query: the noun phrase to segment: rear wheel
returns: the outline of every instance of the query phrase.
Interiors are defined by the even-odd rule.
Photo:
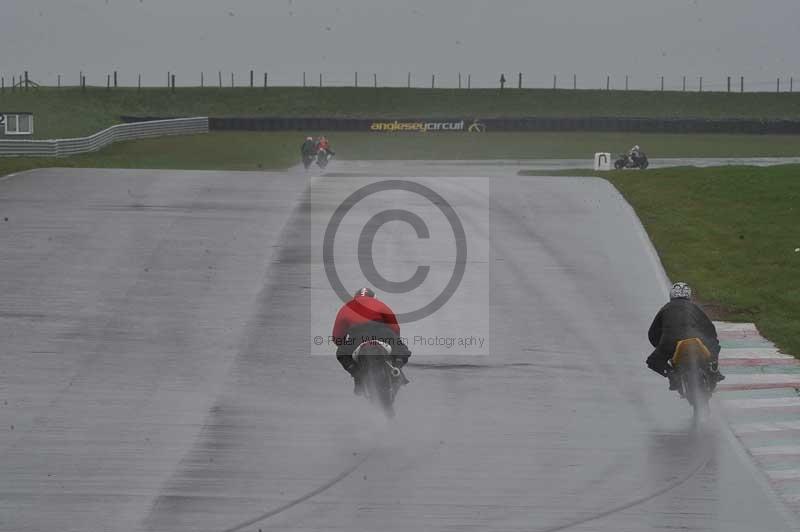
[[[649,164],[649,162],[647,159],[643,159],[640,163],[640,168],[642,169],[644,169],[648,168]]]
[[[614,166],[614,168],[618,170],[623,168],[624,167],[624,163],[622,159],[615,161]]]

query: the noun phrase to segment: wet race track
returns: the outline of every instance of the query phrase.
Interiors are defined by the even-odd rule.
[[[666,299],[666,279],[639,222],[618,193],[603,180],[519,177],[513,164],[499,166],[341,163],[327,175],[272,173],[76,170],[38,170],[0,181],[0,342],[0,529],[11,531],[203,531],[314,530],[403,532],[412,530],[573,531],[716,530],[728,532],[797,530],[793,514],[781,505],[719,414],[693,430],[690,407],[644,366],[649,321]],[[464,279],[448,303],[421,321],[402,325],[404,336],[464,335],[464,331],[487,333],[486,352],[460,353],[418,346],[406,372],[412,383],[399,393],[396,418],[389,421],[352,393],[352,384],[326,346],[315,348],[311,336],[328,334],[338,303],[320,266],[318,235],[346,194],[381,179],[378,169],[425,184],[446,199],[461,219],[470,251]],[[388,279],[407,279],[419,264],[431,264],[430,283],[444,285],[453,268],[451,247],[423,242],[396,220],[377,234],[375,266]],[[426,221],[439,215],[436,203],[409,200],[396,191],[380,201],[388,208],[408,207]],[[362,277],[356,257],[339,254],[337,267],[345,285],[354,290]],[[425,295],[378,293],[398,311]],[[368,216],[354,209],[356,231]]]

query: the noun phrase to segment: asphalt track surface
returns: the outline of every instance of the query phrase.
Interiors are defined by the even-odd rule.
[[[309,184],[302,172],[268,173],[78,170],[36,170],[0,181],[0,355],[0,529],[11,531],[194,531],[275,530],[408,531],[412,530],[629,531],[654,530],[786,531],[796,526],[719,417],[693,429],[688,405],[667,392],[664,381],[644,368],[649,320],[665,299],[664,274],[635,216],[616,191],[603,180],[517,177],[509,168],[492,170],[490,206],[491,296],[481,316],[463,316],[463,320],[491,320],[491,355],[479,357],[414,357],[406,372],[413,382],[398,397],[398,416],[390,423],[352,393],[350,381],[332,357],[309,356],[308,331],[330,325],[310,323]],[[315,176],[315,186],[336,190],[348,177]],[[442,182],[444,196],[471,199],[451,180]],[[444,167],[415,165],[413,175],[440,175]],[[450,166],[446,174],[470,175],[469,166]],[[447,323],[457,307],[432,316]],[[455,203],[467,225],[475,214]],[[410,248],[402,251],[410,263],[417,259]]]

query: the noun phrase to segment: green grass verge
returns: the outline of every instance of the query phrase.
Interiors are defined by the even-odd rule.
[[[330,133],[338,158],[354,160],[431,160],[577,158],[590,160],[592,153],[599,150],[620,151],[637,142],[651,155],[661,157],[797,156],[800,152],[800,136],[690,135],[607,133],[495,133],[483,134],[404,134]],[[118,143],[96,153],[57,159],[27,158],[0,158],[0,175],[38,167],[78,167],[249,170],[269,170],[284,169],[299,162],[299,146],[306,132],[214,132],[202,135],[168,137]],[[321,132],[307,132],[316,135]]]
[[[91,87],[85,91],[72,87],[18,91],[5,90],[0,96],[0,106],[6,111],[29,111],[35,113],[35,133],[37,138],[60,138],[87,135],[117,123],[121,115],[184,116],[262,116],[433,117],[599,116],[746,118],[800,118],[800,93],[711,93],[638,91],[558,90],[533,89],[500,91],[493,89],[455,90],[451,89],[353,88],[178,88],[174,93],[165,88],[126,88],[110,89]]]
[[[645,171],[620,171],[600,173],[573,171],[561,172],[572,175],[592,174],[606,178],[616,186],[636,210],[652,240],[671,279],[686,281],[695,287],[699,299],[715,317],[739,321],[755,322],[762,333],[788,352],[800,357],[800,252],[794,252],[800,245],[800,164],[773,167],[671,168]]]

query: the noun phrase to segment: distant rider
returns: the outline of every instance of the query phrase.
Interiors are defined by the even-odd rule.
[[[630,150],[628,154],[631,159],[632,162],[637,163],[641,157],[641,151],[639,146],[638,144],[633,146]]]
[[[675,351],[678,342],[690,338],[699,338],[709,350],[712,356],[711,369],[717,381],[724,380],[724,376],[718,370],[718,358],[720,347],[715,327],[700,307],[691,302],[692,290],[686,283],[678,282],[671,287],[670,294],[670,301],[660,309],[653,321],[648,333],[650,343],[656,348],[646,361],[647,366],[658,374],[669,378],[670,383],[669,390],[678,390],[678,382],[675,374],[675,370],[669,363]]]
[[[390,345],[392,349],[391,356],[394,367],[402,368],[406,364],[411,353],[406,345],[399,340],[400,328],[395,314],[387,305],[376,298],[374,291],[369,288],[362,288],[355,293],[353,298],[341,307],[336,317],[331,337],[337,346],[336,356],[341,365],[354,379],[354,393],[359,396],[364,392],[358,365],[351,356],[356,347],[366,340],[373,339],[381,339]]]
[[[308,136],[303,143],[301,149],[301,153],[303,158],[310,158],[315,156],[317,150],[316,145],[312,137]]]
[[[318,143],[318,150],[325,150],[326,155],[330,155],[332,156],[336,154],[331,150],[329,141],[326,136],[321,136]]]

